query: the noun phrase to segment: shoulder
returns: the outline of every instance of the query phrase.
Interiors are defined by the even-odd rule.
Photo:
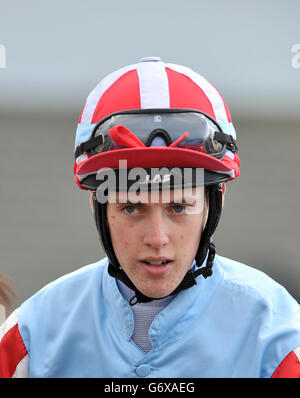
[[[282,285],[263,272],[253,267],[220,256],[216,256],[216,265],[222,274],[221,291],[222,300],[230,304],[230,312],[234,314],[238,313],[244,324],[249,324],[251,329],[256,337],[256,344],[263,342],[263,351],[261,357],[261,377],[300,377],[300,307],[298,303]]]
[[[56,287],[57,286],[66,285],[69,283],[76,283],[77,280],[83,280],[92,277],[96,274],[101,274],[105,268],[108,263],[107,257],[94,263],[83,266],[78,269],[74,271],[64,275],[51,282],[40,290],[48,290]]]
[[[65,294],[71,293],[72,291],[75,293],[74,289],[79,289],[78,293],[92,286],[89,285],[97,282],[101,284],[101,278],[104,270],[107,264],[107,257],[99,261],[82,267],[74,271],[64,275],[49,283],[48,283],[22,304],[22,306],[26,305],[31,302],[35,300],[39,299],[43,297],[53,296],[61,292]]]
[[[74,308],[80,308],[84,306],[88,306],[91,301],[96,295],[101,296],[104,270],[107,264],[107,258],[95,263],[84,266],[75,271],[65,275],[47,284],[36,293],[21,304],[18,317],[21,333],[25,334],[27,324],[38,328],[41,321],[45,324],[49,324],[49,322],[54,322],[53,313],[57,321],[65,319],[66,316],[74,312]]]
[[[299,304],[291,295],[284,286],[279,283],[265,273],[254,267],[220,256],[216,256],[216,264],[219,268],[222,274],[223,284],[222,282],[223,289],[233,290],[235,293],[239,294],[249,300],[255,300],[265,304],[271,310],[286,317],[293,314],[294,312],[299,313]]]
[[[250,287],[258,287],[266,282],[273,285],[275,281],[265,273],[254,267],[241,262],[218,255],[216,255],[216,264],[220,267],[222,272],[225,280],[230,281],[238,285],[242,284],[242,285],[246,284]]]
[[[81,325],[85,318],[94,317],[94,312],[100,309],[93,304],[102,302],[102,291],[103,277],[107,262],[106,258],[95,263],[84,266],[75,271],[63,276],[41,288],[38,292],[22,303],[18,311],[18,317],[17,324],[20,335],[28,353],[32,356],[33,344],[35,347],[41,347],[54,339],[58,330],[60,330],[60,336],[67,336],[76,326]]]

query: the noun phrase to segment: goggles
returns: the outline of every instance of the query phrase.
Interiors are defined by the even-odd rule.
[[[93,130],[91,139],[78,145],[75,152],[76,158],[86,152],[91,157],[105,152],[128,148],[141,148],[157,146],[162,146],[193,150],[193,151],[200,152],[210,155],[220,160],[224,158],[226,151],[237,152],[237,148],[236,143],[232,136],[223,132],[220,126],[216,121],[206,114],[195,110],[185,109],[149,109],[145,110],[139,110],[125,111],[112,114],[98,123]],[[158,141],[156,137],[161,137]]]

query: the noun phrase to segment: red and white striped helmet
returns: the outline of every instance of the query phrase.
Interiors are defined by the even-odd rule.
[[[98,153],[91,155],[84,148],[84,144],[93,138],[93,133],[98,124],[113,114],[133,110],[179,110],[186,109],[199,111],[215,121],[230,142],[235,142],[236,134],[227,105],[218,90],[203,77],[187,67],[163,62],[159,57],[148,57],[142,59],[137,63],[122,68],[106,76],[89,95],[80,116],[76,133],[75,148],[76,157],[74,167],[75,181],[81,189],[87,189],[82,182],[86,176],[97,173],[99,169],[106,167],[117,168],[116,161],[121,157],[128,161],[128,168],[137,167],[160,167],[164,166],[199,167],[218,173],[222,173],[228,176],[227,180],[235,179],[239,174],[239,166],[240,162],[236,150],[231,150],[229,145],[221,159],[212,155],[194,149],[180,148],[175,146],[153,147],[130,145],[127,149],[122,146],[121,148]]]

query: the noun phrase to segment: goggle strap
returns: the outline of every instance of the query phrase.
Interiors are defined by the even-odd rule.
[[[78,145],[75,151],[75,158],[83,154],[100,145],[103,145],[104,143],[104,138],[102,133],[101,135],[94,137],[93,137],[87,141],[84,142]]]
[[[236,141],[231,135],[223,133],[224,132],[215,131],[214,136],[214,137],[218,142],[226,144],[227,147],[233,152],[237,152],[238,148],[237,147]]]

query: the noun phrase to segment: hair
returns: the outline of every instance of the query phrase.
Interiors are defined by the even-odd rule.
[[[2,304],[5,306],[10,306],[11,304],[11,300],[12,296],[16,296],[12,287],[12,283],[10,279],[6,276],[2,274],[0,274],[0,304]]]

